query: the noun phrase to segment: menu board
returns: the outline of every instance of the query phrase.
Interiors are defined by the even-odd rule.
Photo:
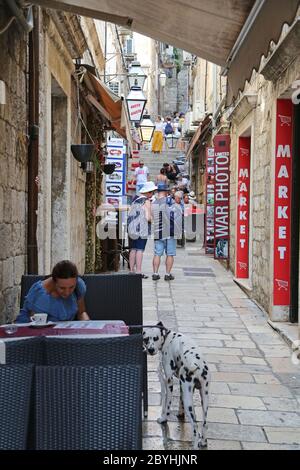
[[[106,202],[114,206],[118,206],[122,205],[123,198],[125,194],[126,170],[126,148],[123,139],[119,138],[112,138],[107,141],[107,150],[108,154],[106,159],[106,163],[115,165],[115,169],[113,173],[106,175],[105,182],[105,190]]]
[[[213,147],[206,147],[206,179],[205,184],[206,188],[205,195],[205,211],[206,215],[205,222],[205,250],[206,254],[214,254],[215,238],[215,155]]]

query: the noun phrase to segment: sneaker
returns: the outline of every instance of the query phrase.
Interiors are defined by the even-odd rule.
[[[164,276],[164,280],[166,281],[170,281],[175,279],[175,277],[171,274],[167,274]]]
[[[144,279],[148,279],[149,276],[145,274],[142,274],[142,278]]]
[[[156,273],[157,274],[153,274],[152,276],[152,280],[154,280],[155,281],[160,279],[160,275]]]

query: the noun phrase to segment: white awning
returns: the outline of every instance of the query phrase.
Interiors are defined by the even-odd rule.
[[[115,0],[111,1],[103,0],[33,0],[33,2],[45,7],[63,10],[118,24],[155,39],[180,48],[228,69],[229,89],[229,98],[237,96],[238,90],[243,88],[245,80],[250,78],[253,68],[259,68],[261,56],[267,52],[271,40],[278,41],[284,22],[291,24],[295,17],[300,0],[162,0]]]

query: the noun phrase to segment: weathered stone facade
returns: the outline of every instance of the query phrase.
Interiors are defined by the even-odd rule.
[[[37,233],[38,259],[38,270],[40,274],[49,274],[54,264],[61,259],[70,259],[76,263],[80,272],[85,272],[86,238],[86,176],[79,164],[73,157],[70,149],[71,143],[80,143],[83,135],[78,119],[77,90],[74,79],[74,58],[83,56],[88,44],[94,57],[94,62],[100,71],[103,64],[103,56],[93,20],[81,18],[73,14],[40,9],[39,40],[39,165],[36,183],[38,190]],[[0,72],[0,78],[6,85],[6,104],[0,106],[0,238],[1,242],[0,257],[0,323],[14,318],[18,312],[21,275],[27,272],[27,203],[28,179],[27,174],[29,133],[28,128],[28,83],[26,77],[28,62],[28,37],[15,20],[4,33],[0,35],[0,55],[2,66]],[[1,28],[5,25],[10,17],[0,1]],[[84,31],[89,31],[88,38],[84,37]]]
[[[80,271],[84,272],[85,246],[85,176],[72,156],[69,145],[74,142],[71,131],[72,123],[74,132],[78,115],[76,99],[76,90],[74,86],[72,76],[74,69],[71,46],[62,41],[57,25],[50,11],[49,15],[44,15],[41,57],[41,102],[40,112],[44,118],[41,122],[41,132],[39,170],[41,185],[39,192],[39,216],[38,220],[39,258],[39,271],[45,273],[49,273],[53,265],[61,259],[71,259],[77,264]],[[72,26],[65,17],[65,28],[72,31]],[[74,139],[79,141],[81,136],[77,135]]]
[[[289,317],[289,307],[273,307],[273,300],[274,222],[274,194],[275,162],[276,110],[277,100],[281,98],[291,99],[293,90],[292,85],[300,76],[300,56],[298,56],[282,74],[274,81],[265,80],[261,74],[253,74],[251,83],[247,85],[242,96],[241,103],[246,95],[257,95],[257,101],[253,109],[246,115],[241,111],[242,105],[234,110],[230,118],[232,123],[231,132],[231,196],[230,203],[231,207],[230,220],[231,243],[230,248],[230,268],[235,273],[236,245],[237,180],[237,161],[238,139],[247,129],[251,138],[251,182],[250,197],[251,205],[250,209],[249,256],[249,263],[250,269],[249,280],[245,282],[241,281],[251,297],[255,299],[269,314],[273,321],[287,321]]]
[[[27,147],[26,92],[26,46],[27,38],[25,33],[15,25],[15,27],[10,27],[4,34],[0,35],[0,58],[1,62],[0,79],[4,81],[6,89],[6,104],[0,105],[0,252],[0,322],[13,318],[18,307],[19,299],[19,283],[26,266],[26,199],[27,177]],[[4,7],[0,4],[1,27],[5,25],[10,17]]]

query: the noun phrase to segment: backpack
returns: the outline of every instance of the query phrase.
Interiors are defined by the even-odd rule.
[[[127,220],[127,226],[128,236],[133,240],[140,238],[148,238],[149,233],[148,222],[146,218],[145,211],[143,207],[146,201],[146,197],[140,197],[134,201],[129,210]]]
[[[174,131],[171,123],[169,122],[168,122],[165,127],[165,133],[166,135],[171,134],[173,134]]]

